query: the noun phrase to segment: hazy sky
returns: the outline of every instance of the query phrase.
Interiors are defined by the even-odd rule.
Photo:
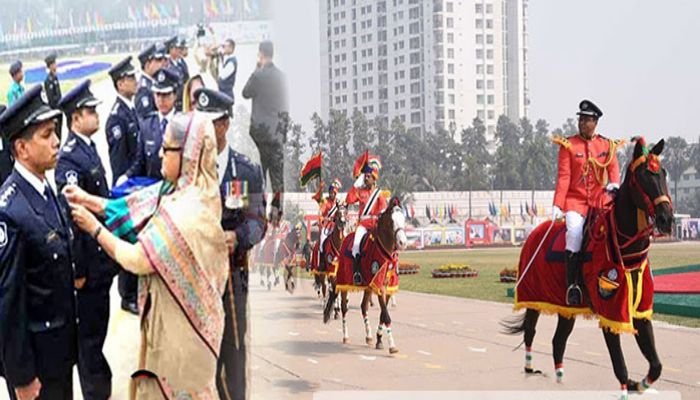
[[[574,117],[579,100],[588,98],[595,102],[605,113],[599,124],[599,132],[613,137],[625,137],[642,134],[653,140],[663,136],[679,135],[696,142],[700,131],[694,116],[700,111],[700,20],[700,1],[688,0],[647,1],[635,0],[529,0],[529,55],[528,73],[531,104],[529,114],[531,119],[545,118],[553,127],[561,125],[567,117]],[[309,116],[320,107],[319,24],[318,0],[270,0],[276,3],[274,25],[280,66],[286,71],[290,82],[292,114],[307,125]]]

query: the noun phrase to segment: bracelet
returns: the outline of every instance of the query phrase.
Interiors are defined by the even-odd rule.
[[[96,241],[98,237],[102,230],[102,226],[100,224],[92,236]]]

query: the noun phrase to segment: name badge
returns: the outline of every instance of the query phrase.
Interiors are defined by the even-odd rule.
[[[47,235],[46,238],[46,242],[47,244],[57,240],[59,237],[56,231],[55,230],[51,230]]]
[[[224,185],[224,204],[227,209],[238,209],[247,207],[248,203],[248,181],[233,180],[235,181],[227,182]]]

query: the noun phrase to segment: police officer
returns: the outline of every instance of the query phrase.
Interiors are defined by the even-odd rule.
[[[180,50],[180,56],[178,64],[182,74],[183,82],[187,82],[190,78],[189,68],[186,61],[188,54],[188,46],[187,42],[185,38],[181,38],[178,43],[178,46]]]
[[[16,162],[13,171],[0,189],[0,283],[0,365],[4,366],[4,376],[13,399],[72,399],[72,368],[77,358],[77,327],[76,292],[74,288],[74,260],[72,250],[72,233],[64,199],[50,187],[44,173],[55,168],[59,145],[55,130],[55,119],[60,111],[49,108],[41,84],[30,89],[0,116],[0,131],[9,141]]]
[[[260,166],[252,162],[245,156],[233,150],[227,143],[226,135],[229,129],[233,99],[215,90],[203,88],[195,91],[196,105],[196,112],[208,114],[213,122],[216,134],[218,151],[217,166],[223,208],[222,223],[230,253],[229,262],[229,276],[223,299],[226,319],[223,340],[217,367],[217,388],[221,398],[246,399],[248,390],[246,375],[248,359],[247,333],[248,329],[247,309],[248,305],[248,252],[263,238],[266,226],[265,209],[264,182]]]
[[[178,76],[168,68],[163,68],[155,74],[156,79],[152,90],[155,94],[157,111],[151,113],[141,120],[139,141],[135,161],[116,184],[120,184],[128,178],[140,176],[162,179],[161,170],[161,160],[159,156],[164,132],[169,121],[175,113],[175,100],[178,83]]]
[[[178,89],[176,92],[176,97],[175,108],[177,112],[181,112],[183,108],[182,93],[185,81],[184,76],[184,72],[181,66],[182,59],[181,58],[181,49],[179,45],[179,40],[177,36],[174,36],[164,42],[165,47],[168,55],[166,66],[172,72],[177,75]]]
[[[43,85],[47,96],[49,106],[55,109],[58,108],[58,103],[61,98],[61,89],[57,74],[57,65],[56,60],[57,56],[54,51],[45,58],[45,62],[47,69],[47,75]],[[58,116],[56,131],[60,141],[62,134],[62,116]]]
[[[0,186],[7,178],[11,173],[13,168],[14,160],[12,156],[11,151],[8,140],[3,136],[0,141]],[[0,104],[0,115],[6,110],[6,106]]]
[[[78,350],[78,369],[84,399],[108,399],[111,394],[111,370],[102,350],[107,333],[110,307],[109,291],[114,277],[118,271],[118,267],[88,232],[76,231],[74,248],[76,268],[75,267],[76,287],[78,291],[78,313],[80,320],[78,332],[79,341]],[[94,143],[91,138],[99,129],[99,118],[96,107],[102,102],[94,97],[90,90],[90,80],[85,80],[64,96],[59,103],[68,123],[69,133],[65,143],[61,150],[55,174],[56,184],[59,191],[66,185],[77,185],[87,192],[102,197],[109,197],[109,191],[104,169]]]
[[[155,105],[154,96],[151,90],[154,74],[165,65],[165,58],[164,47],[160,44],[153,44],[141,52],[138,57],[142,70],[141,78],[139,82],[139,86],[135,98],[135,108],[139,118],[144,118],[150,113],[156,110]]]
[[[109,149],[113,185],[123,173],[124,174],[136,156],[138,143],[139,129],[138,118],[132,101],[137,88],[136,71],[131,62],[133,57],[129,56],[112,67],[109,72],[117,93],[117,98],[106,124],[106,132]],[[119,291],[121,298],[121,308],[136,315],[138,314],[137,301],[137,277],[126,270],[120,270],[119,275]]]

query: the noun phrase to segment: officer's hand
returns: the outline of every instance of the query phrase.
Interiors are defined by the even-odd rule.
[[[557,206],[553,206],[552,218],[553,220],[557,220],[563,218],[564,216],[564,214],[562,210]]]
[[[619,184],[615,183],[610,183],[606,186],[606,190],[608,193],[615,194],[616,194],[619,189]]]
[[[82,289],[84,286],[86,282],[86,278],[84,277],[82,278],[78,278],[74,280],[74,287],[77,289]]]
[[[96,230],[99,223],[94,215],[87,210],[84,206],[77,204],[71,204],[71,212],[73,220],[78,227],[85,232],[92,234]]]
[[[25,386],[21,387],[15,389],[15,394],[19,400],[33,400],[38,398],[40,393],[41,388],[41,384],[38,378],[35,378],[31,383]]]
[[[226,231],[224,232],[226,244],[228,248],[230,254],[233,254],[237,245],[237,236],[235,231]]]
[[[77,185],[67,185],[63,188],[62,193],[66,199],[71,205],[76,204],[81,205],[85,203],[88,197],[86,192]]]

